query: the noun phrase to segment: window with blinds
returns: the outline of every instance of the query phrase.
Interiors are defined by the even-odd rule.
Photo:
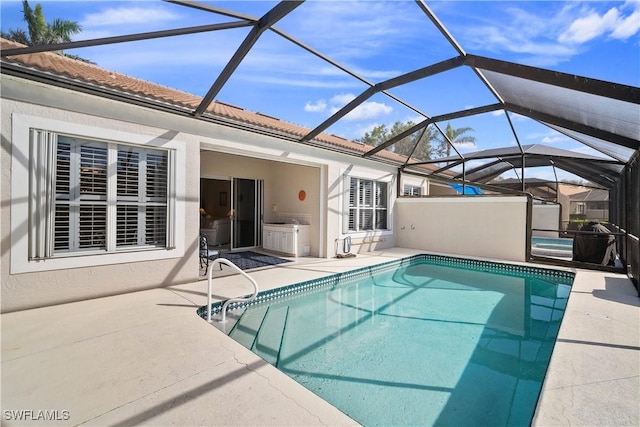
[[[405,184],[403,187],[403,195],[406,196],[421,196],[422,194],[422,187],[420,186],[413,185],[409,184]]]
[[[31,217],[30,259],[39,259],[57,256],[101,252],[113,252],[134,248],[168,248],[173,231],[168,223],[171,151],[110,143],[57,134],[40,130],[31,130],[31,150],[32,154],[30,192]]]
[[[387,191],[388,183],[349,177],[349,196],[348,217],[348,231],[384,230],[387,229]]]

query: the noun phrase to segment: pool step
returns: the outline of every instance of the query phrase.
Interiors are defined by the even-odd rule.
[[[234,326],[229,335],[232,338],[247,348],[252,350],[256,335],[262,323],[268,308],[267,306],[256,306],[246,310]]]
[[[245,347],[257,354],[270,364],[277,365],[284,329],[288,314],[289,307],[271,307],[258,305],[250,308],[245,311],[235,325],[228,335]]]
[[[285,326],[289,310],[289,306],[275,308],[270,307],[265,314],[264,319],[260,328],[257,332],[256,338],[251,349],[253,351],[272,365],[277,366]]]

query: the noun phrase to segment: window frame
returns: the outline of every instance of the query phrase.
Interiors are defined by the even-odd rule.
[[[422,185],[409,184],[405,183],[404,185],[403,183],[403,196],[408,197],[421,197],[422,195],[423,189]],[[407,190],[409,190],[409,194],[407,194]],[[418,194],[413,194],[417,191]]]
[[[12,117],[11,226],[11,274],[106,265],[183,257],[185,253],[185,166],[186,147],[184,143],[175,139],[170,140],[151,134],[145,135],[118,130],[14,113]],[[135,247],[113,251],[88,251],[84,253],[57,254],[52,257],[41,258],[32,256],[32,247],[51,245],[51,241],[41,238],[33,239],[34,235],[45,236],[47,228],[53,226],[40,216],[33,203],[34,197],[40,203],[45,203],[49,210],[54,206],[50,191],[48,196],[38,190],[46,188],[47,180],[40,171],[35,173],[30,165],[36,144],[30,144],[31,129],[45,130],[50,133],[58,134],[120,146],[125,145],[134,147],[163,150],[173,159],[169,161],[168,171],[167,226],[169,230],[165,246]],[[110,216],[112,223],[111,227],[115,227],[115,216]],[[48,164],[48,173],[52,173],[53,164]],[[31,180],[35,180],[34,189],[30,187]],[[157,129],[158,136],[162,134],[164,130]],[[33,233],[34,228],[40,233]],[[109,177],[115,181],[115,176]]]
[[[390,226],[391,217],[390,213],[391,209],[391,185],[389,181],[367,177],[345,175],[344,180],[345,186],[343,216],[343,233],[347,234],[362,233],[374,233],[389,232],[393,229]],[[359,188],[362,184],[366,185],[371,184],[371,194],[369,198],[362,196],[359,190],[355,197],[356,202],[356,206],[352,206],[352,182]],[[362,228],[360,224],[363,211],[372,213],[370,220],[373,228]],[[377,228],[378,218],[379,211],[385,211],[384,217],[385,228]],[[379,205],[378,194],[378,186],[385,186],[382,191],[384,205]],[[355,210],[354,214],[355,228],[350,228],[351,220],[351,212]]]

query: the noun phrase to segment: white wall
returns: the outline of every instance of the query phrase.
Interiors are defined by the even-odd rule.
[[[557,204],[534,204],[532,210],[532,236],[537,237],[547,237],[556,238],[560,237],[558,232],[538,231],[534,229],[549,230],[557,230],[560,226],[561,207]]]
[[[315,256],[335,257],[335,243],[344,237],[341,214],[345,198],[344,175],[389,181],[389,225],[393,224],[396,168],[389,165],[314,147],[181,116],[3,75],[2,79],[1,124],[3,147],[0,157],[2,180],[0,184],[0,239],[1,245],[0,274],[2,297],[0,309],[4,312],[87,299],[198,280],[199,191],[201,150],[216,151],[215,156],[203,155],[203,176],[212,178],[230,176],[265,179],[268,192],[265,207],[267,211],[277,201],[279,211],[291,210],[311,214]],[[181,149],[180,162],[177,166],[182,175],[179,196],[180,212],[176,220],[180,236],[175,249],[160,253],[157,259],[148,255],[143,260],[138,252],[128,257],[78,257],[83,265],[52,269],[46,261],[31,272],[11,272],[12,241],[26,234],[28,228],[24,220],[17,228],[12,226],[12,211],[27,201],[12,197],[12,169],[26,166],[28,158],[12,158],[14,113],[55,121],[70,129],[91,128],[98,132],[97,137],[117,140],[114,135],[130,135],[135,141],[128,142],[170,143]],[[360,252],[394,246],[393,229],[373,232],[349,233],[354,241],[354,250]],[[303,203],[297,199],[299,190],[305,190],[307,197]]]
[[[327,214],[328,228],[328,256],[332,257],[342,252],[343,239],[348,236],[352,239],[351,253],[364,253],[369,251],[385,249],[395,246],[395,242],[393,226],[394,222],[394,202],[396,198],[396,185],[397,177],[395,168],[382,165],[375,169],[352,163],[330,163],[328,170],[328,210]],[[355,232],[345,232],[344,223],[348,219],[341,214],[345,211],[345,202],[349,197],[349,188],[344,184],[347,176],[384,182],[388,183],[388,230],[379,230]]]
[[[192,136],[102,117],[9,100],[3,98],[1,102],[2,114],[2,141],[11,142],[11,149],[2,150],[1,156],[3,176],[0,193],[2,208],[2,222],[0,228],[2,247],[1,266],[2,312],[62,303],[187,282],[196,279],[198,258],[196,237],[198,228],[198,171],[192,172],[184,165],[199,163],[198,145]],[[29,180],[16,179],[28,170],[27,139],[18,135],[28,135],[28,127],[33,127],[125,142],[144,144],[164,144],[178,149],[178,175],[175,249],[160,250],[51,259],[37,262],[28,260],[27,246],[28,230],[27,200],[23,195]]]
[[[523,262],[526,258],[526,233],[527,197],[474,196],[472,197],[440,197],[419,199],[415,198],[397,199],[395,212],[396,246],[433,252]]]

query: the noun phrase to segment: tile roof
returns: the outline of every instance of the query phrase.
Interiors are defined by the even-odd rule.
[[[105,89],[132,95],[148,100],[176,106],[193,112],[201,101],[201,97],[165,86],[111,71],[92,64],[51,52],[25,54],[2,58],[3,63],[11,63],[75,81],[86,83]],[[305,136],[311,129],[259,113],[252,112],[223,102],[213,101],[205,111],[211,115],[255,127],[299,138]],[[331,134],[322,133],[313,139],[317,145],[350,152],[354,154],[363,154],[372,147]],[[400,164],[406,162],[406,157],[387,150],[382,150],[372,157]],[[6,39],[0,38],[0,48],[4,50],[25,47],[21,44]],[[434,170],[434,166],[422,166],[428,170]]]
[[[580,193],[572,194],[570,197],[570,201],[609,201],[609,191],[600,189],[590,189]]]

